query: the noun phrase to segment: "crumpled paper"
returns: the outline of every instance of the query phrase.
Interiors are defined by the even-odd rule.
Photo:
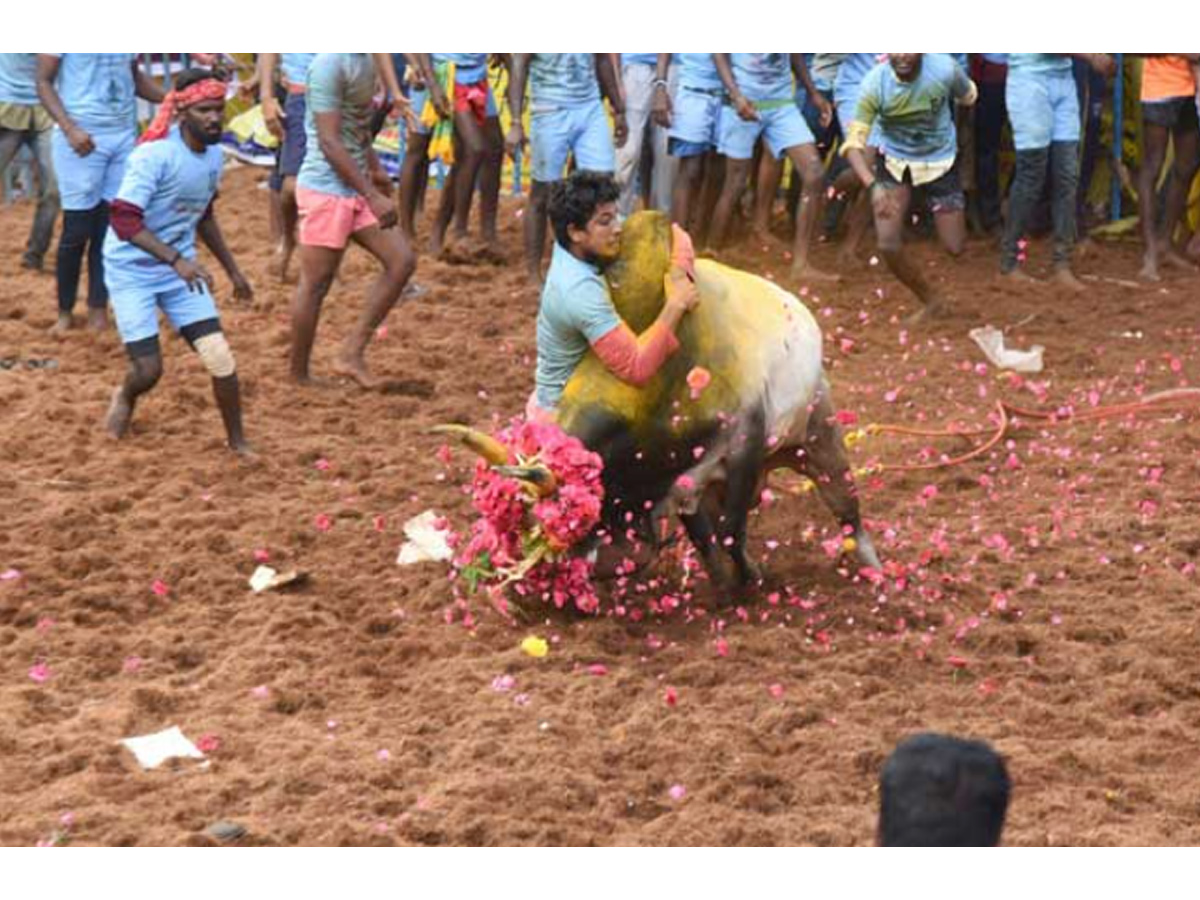
[[[1034,345],[1027,351],[1006,348],[1003,332],[989,325],[971,330],[968,335],[978,346],[988,360],[997,367],[1023,373],[1037,373],[1042,371],[1044,347],[1040,345]]]
[[[447,541],[447,532],[435,527],[435,523],[440,517],[434,510],[428,510],[404,523],[402,529],[409,540],[401,547],[397,560],[397,565],[410,565],[423,562],[442,562],[452,560],[453,552]]]
[[[204,753],[186,737],[177,725],[166,730],[153,734],[125,739],[119,742],[132,752],[143,769],[150,770],[156,768],[168,759],[177,758],[185,758],[205,760],[204,766],[208,764]]]
[[[282,588],[288,585],[302,581],[306,577],[305,573],[293,570],[281,573],[268,566],[259,565],[249,579],[249,585],[255,593]]]

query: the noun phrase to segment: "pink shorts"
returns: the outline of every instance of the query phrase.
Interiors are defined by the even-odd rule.
[[[297,187],[296,196],[299,218],[299,240],[302,245],[322,247],[340,250],[346,247],[351,235],[367,228],[378,225],[378,221],[365,198],[358,195],[347,197]]]

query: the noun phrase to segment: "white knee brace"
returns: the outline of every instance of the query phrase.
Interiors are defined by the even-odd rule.
[[[201,337],[195,341],[195,348],[202,361],[213,377],[222,378],[232,376],[236,370],[235,361],[230,347],[223,333],[217,332]]]

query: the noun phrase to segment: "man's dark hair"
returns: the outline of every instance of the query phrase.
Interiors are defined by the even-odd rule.
[[[174,90],[183,90],[198,82],[216,77],[213,72],[205,69],[193,68],[187,68],[175,74],[172,86]]]
[[[1009,800],[1011,785],[1003,759],[985,743],[932,734],[921,734],[902,742],[885,763],[881,777],[881,805],[878,842],[883,846],[972,847],[999,845]]]
[[[553,183],[550,188],[548,204],[548,214],[557,241],[565,249],[570,249],[570,240],[567,229],[570,225],[583,230],[602,204],[617,202],[620,192],[612,174],[581,170],[573,173],[566,179]]]

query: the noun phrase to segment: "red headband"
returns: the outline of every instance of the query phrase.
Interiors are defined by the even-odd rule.
[[[159,140],[167,136],[176,112],[183,110],[197,103],[209,100],[225,100],[227,88],[226,83],[214,78],[207,78],[193,84],[181,91],[172,91],[167,94],[159,108],[154,119],[138,140],[138,144]]]

